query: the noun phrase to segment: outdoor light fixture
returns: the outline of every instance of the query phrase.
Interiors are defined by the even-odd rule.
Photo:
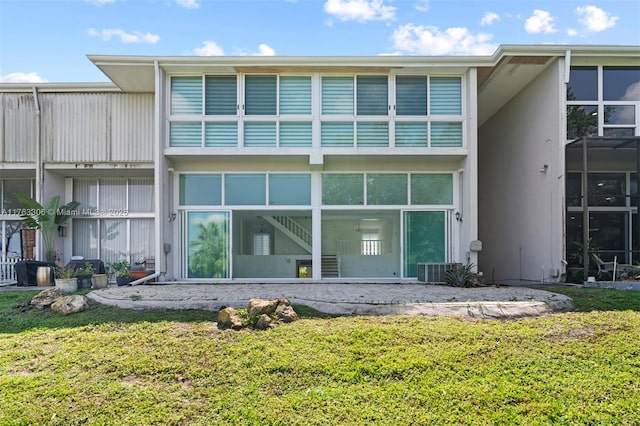
[[[66,237],[67,235],[67,231],[65,226],[59,225],[57,229],[58,235],[60,237]]]
[[[174,212],[170,212],[168,217],[168,221],[171,222],[175,221],[177,216],[178,215]]]
[[[544,164],[540,170],[540,173],[546,173],[549,167],[549,164]]]
[[[463,220],[462,215],[459,211],[456,211],[455,216],[456,220],[460,222]]]

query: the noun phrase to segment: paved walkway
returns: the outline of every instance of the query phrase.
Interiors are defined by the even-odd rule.
[[[99,303],[134,309],[200,309],[216,311],[224,307],[245,307],[250,298],[274,299],[287,298],[294,304],[306,305],[319,311],[331,314],[355,315],[413,314],[418,315],[453,315],[482,318],[511,318],[533,316],[571,309],[573,301],[566,296],[542,290],[511,286],[506,287],[456,288],[437,285],[412,283],[376,284],[342,284],[322,283],[308,284],[297,283],[289,284],[172,284],[111,287],[90,292],[87,296]]]

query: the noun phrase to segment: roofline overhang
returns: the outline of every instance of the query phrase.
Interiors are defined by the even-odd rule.
[[[25,92],[32,93],[34,88],[40,93],[71,92],[120,92],[122,91],[117,85],[112,82],[100,83],[92,83],[87,83],[0,83],[0,92],[7,93],[16,93]]]

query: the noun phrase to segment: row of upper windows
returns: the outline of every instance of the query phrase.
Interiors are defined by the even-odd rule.
[[[293,115],[308,116],[312,114],[312,76],[256,75],[244,75],[243,79],[235,75],[206,75],[202,76],[172,76],[170,88],[171,94],[170,115],[211,115],[244,116],[260,115],[264,116]],[[458,76],[398,76],[394,78],[384,75],[357,75],[353,76],[322,76],[320,84],[320,110],[322,115],[395,116],[462,115],[462,78]],[[389,102],[390,97],[394,98],[394,103]]]
[[[571,68],[569,84],[567,86],[567,139],[574,139],[586,136],[607,136],[626,137],[638,135],[638,116],[640,105],[640,67],[577,66]]]
[[[213,174],[186,173],[180,175],[179,188],[179,205],[184,206],[204,206],[265,205],[276,206],[293,205],[302,206],[311,205],[311,174],[265,174],[261,173]],[[451,173],[354,173],[336,174],[328,173],[322,175],[322,204],[328,206],[367,205],[453,205],[453,177]]]

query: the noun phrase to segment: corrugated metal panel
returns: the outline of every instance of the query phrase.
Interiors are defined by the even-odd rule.
[[[46,160],[56,162],[94,162],[103,161],[108,158],[109,122],[108,124],[111,94],[70,93],[47,93],[41,94],[42,128],[42,135],[45,146]]]
[[[153,123],[154,111],[154,94],[112,94],[111,111],[111,161],[153,161],[154,127]]]
[[[9,162],[35,162],[37,158],[36,127],[35,122],[36,115],[34,102],[32,94],[22,93],[4,93],[0,95],[0,105],[2,109],[0,120],[0,135],[1,139],[0,150],[0,161]]]
[[[62,162],[132,162],[153,160],[153,94],[85,93],[46,93],[40,95],[42,115],[42,135],[45,146],[45,161]]]

